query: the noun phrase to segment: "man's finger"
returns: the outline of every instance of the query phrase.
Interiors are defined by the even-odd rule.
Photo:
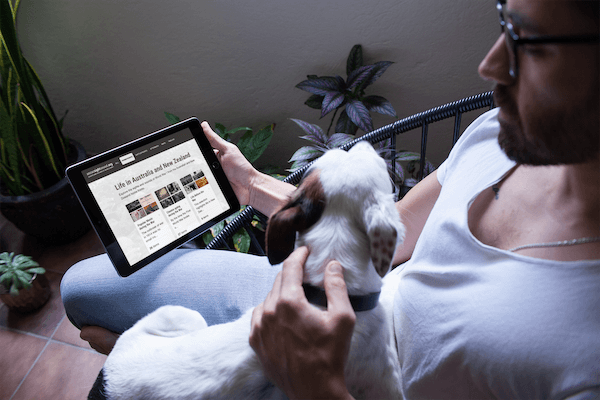
[[[294,297],[300,293],[304,296],[304,293],[301,286],[303,281],[304,269],[304,265],[309,254],[308,247],[303,246],[294,250],[286,260],[284,261],[282,269],[282,276],[281,291],[282,295],[290,295]]]
[[[281,291],[282,272],[279,272],[277,275],[271,290],[267,295],[263,303],[263,305],[266,309],[273,310],[280,295]]]
[[[259,332],[260,328],[260,324],[262,317],[264,309],[263,303],[262,303],[255,307],[252,313],[251,320],[251,329],[249,339],[249,343],[252,348],[256,351],[260,348],[261,344],[260,336]]]
[[[343,314],[354,317],[354,313],[349,298],[346,285],[343,274],[343,269],[340,263],[336,261],[331,261],[326,267],[324,278],[324,286],[327,298],[328,306],[328,311],[338,314]]]
[[[227,143],[224,139],[214,132],[210,125],[207,121],[203,121],[201,124],[204,133],[212,147],[218,149],[222,148],[225,143]]]

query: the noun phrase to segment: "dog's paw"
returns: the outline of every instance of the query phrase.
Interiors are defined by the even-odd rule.
[[[157,336],[166,337],[175,337],[184,335],[207,327],[207,324],[203,317],[196,311],[180,306],[163,306],[140,320],[136,325],[145,333]]]

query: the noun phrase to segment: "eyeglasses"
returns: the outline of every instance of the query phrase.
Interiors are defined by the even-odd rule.
[[[509,62],[510,64],[509,73],[513,79],[518,76],[518,65],[517,50],[520,45],[557,44],[565,44],[588,43],[600,42],[600,35],[557,36],[552,36],[546,35],[523,38],[519,37],[519,35],[515,33],[513,24],[506,17],[506,0],[498,0],[496,6],[499,13],[499,17],[501,28],[501,32],[505,34],[505,38],[509,53]]]

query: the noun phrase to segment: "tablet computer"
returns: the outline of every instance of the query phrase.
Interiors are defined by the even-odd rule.
[[[203,131],[197,118],[191,118],[68,167],[66,173],[73,188],[119,275],[125,277],[202,233],[224,218],[239,210],[240,205]]]

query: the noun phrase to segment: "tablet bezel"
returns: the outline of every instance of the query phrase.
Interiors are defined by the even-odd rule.
[[[123,277],[127,277],[176,248],[191,240],[206,231],[212,226],[240,209],[240,204],[213,150],[200,125],[200,121],[194,116],[185,120],[142,137],[68,167],[66,170],[66,174],[86,214],[104,247],[118,274]],[[114,234],[84,178],[83,171],[89,168],[103,163],[116,157],[121,156],[135,149],[166,137],[183,130],[190,130],[190,138],[194,138],[225,198],[229,208],[222,213],[132,265],[128,261]]]

